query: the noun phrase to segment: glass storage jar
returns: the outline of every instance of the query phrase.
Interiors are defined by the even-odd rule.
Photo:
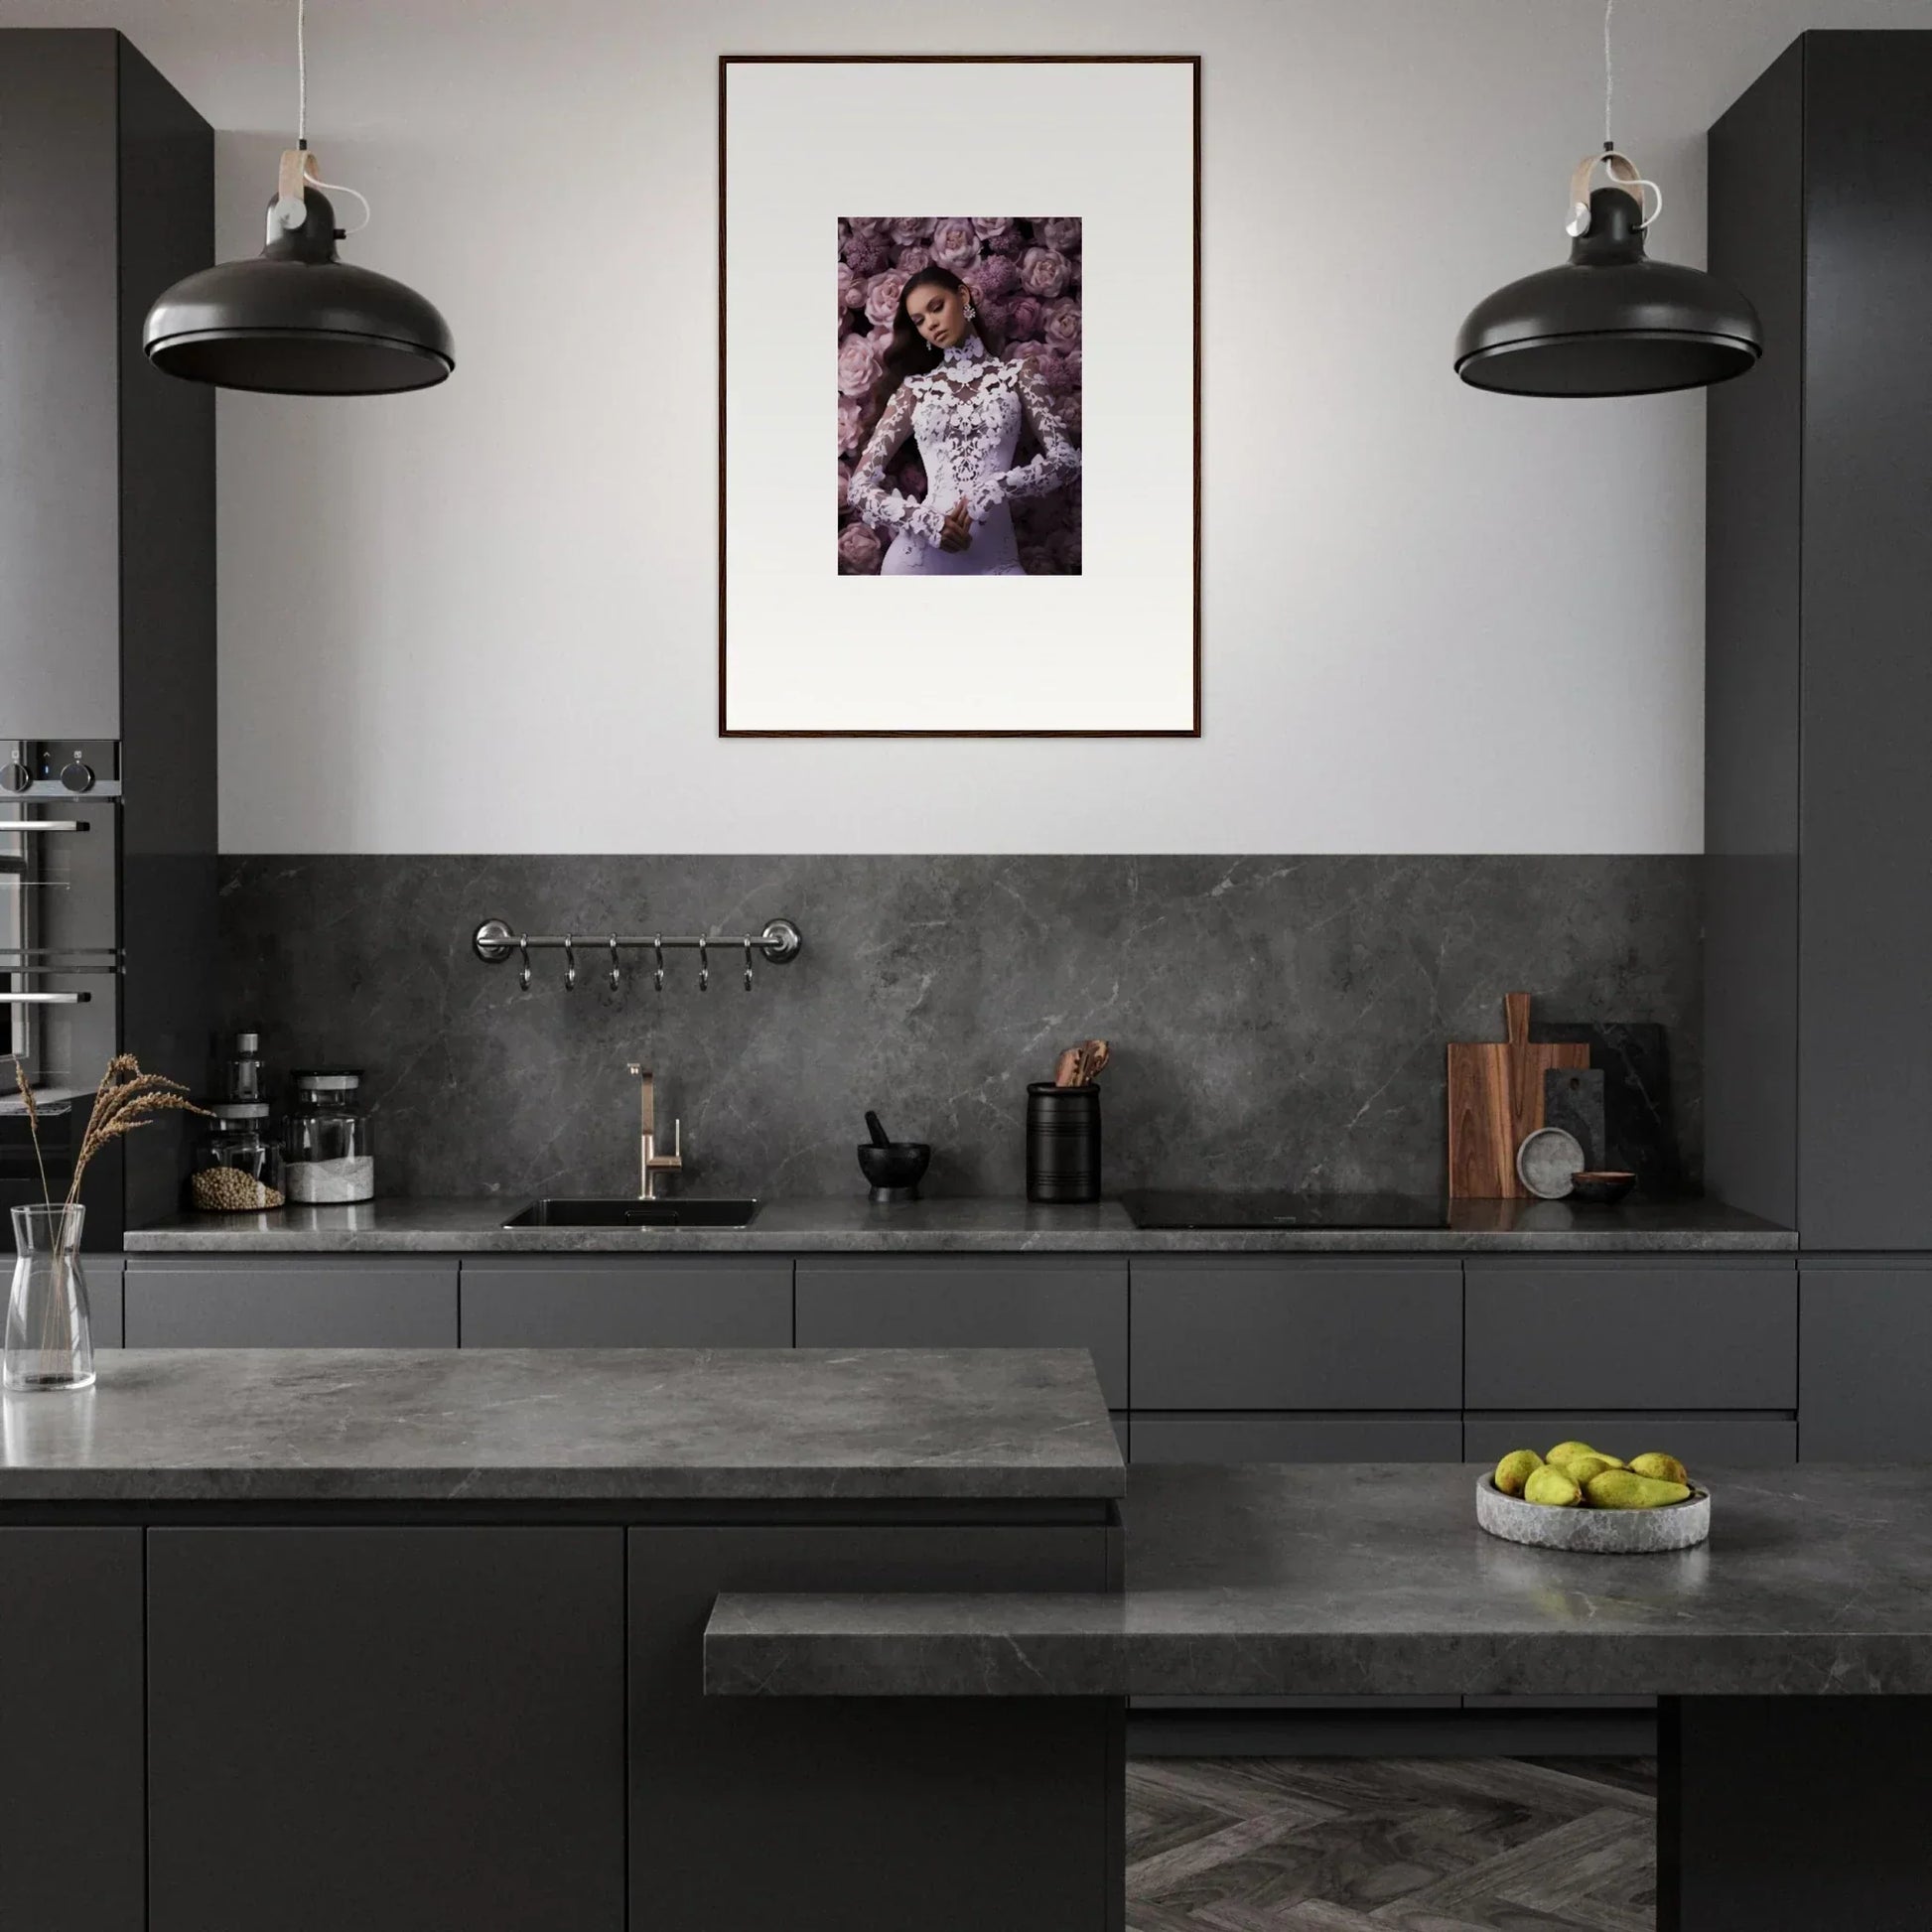
[[[290,1200],[316,1205],[367,1201],[376,1193],[369,1118],[359,1108],[360,1070],[340,1068],[302,1069],[293,1074],[295,1098],[284,1132],[286,1185]]]
[[[282,1207],[286,1198],[280,1143],[270,1124],[270,1107],[265,1101],[215,1101],[208,1105],[212,1118],[196,1150],[188,1196],[195,1210],[212,1212],[258,1211]]]

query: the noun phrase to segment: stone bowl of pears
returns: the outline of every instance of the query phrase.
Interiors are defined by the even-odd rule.
[[[1477,1484],[1478,1526],[1497,1537],[1538,1547],[1598,1554],[1639,1554],[1681,1550],[1703,1543],[1709,1536],[1711,1499],[1676,1456],[1655,1450],[1624,1460],[1578,1441],[1566,1441],[1543,1455],[1529,1449],[1510,1451]]]

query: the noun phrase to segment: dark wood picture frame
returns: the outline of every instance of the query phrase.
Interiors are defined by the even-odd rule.
[[[719,447],[718,730],[722,738],[788,739],[796,738],[1051,739],[1199,738],[1202,734],[1202,693],[1201,271],[1202,176],[1201,57],[1197,55],[1064,54],[964,55],[950,54],[839,55],[723,54],[719,56],[718,108],[718,393]],[[1184,65],[1192,69],[1192,720],[1187,727],[1145,729],[773,729],[732,728],[728,721],[726,467],[727,393],[727,81],[730,68],[741,65],[808,65],[1057,64],[1090,66]]]

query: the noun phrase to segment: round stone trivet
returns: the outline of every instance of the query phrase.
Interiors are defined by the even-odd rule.
[[[1477,1522],[1483,1530],[1504,1539],[1536,1547],[1594,1554],[1642,1554],[1681,1550],[1703,1543],[1710,1534],[1710,1492],[1694,1486],[1692,1495],[1683,1502],[1647,1510],[1616,1510],[1533,1504],[1499,1491],[1487,1473],[1477,1480]]]

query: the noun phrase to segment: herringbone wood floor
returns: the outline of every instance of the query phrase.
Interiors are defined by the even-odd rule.
[[[1645,1760],[1245,1759],[1137,1758],[1128,1766],[1128,1921],[1131,1932],[1653,1932],[1655,1874],[1655,1765]]]

